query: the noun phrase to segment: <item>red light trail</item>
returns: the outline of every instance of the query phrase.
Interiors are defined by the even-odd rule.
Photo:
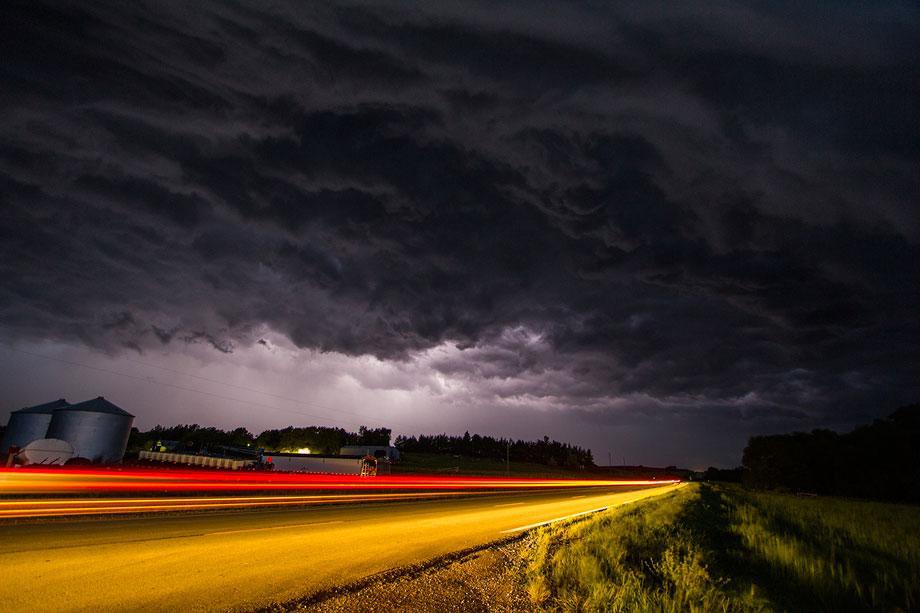
[[[366,477],[322,474],[183,470],[157,470],[37,469],[0,469],[0,495],[53,493],[160,492],[218,491],[231,492],[262,490],[396,490],[490,489],[589,487],[642,486],[676,483],[680,480],[538,479],[532,478],[461,477],[439,476],[390,476]]]
[[[187,470],[126,470],[37,468],[33,469],[0,469],[0,518],[47,517],[51,516],[163,512],[170,511],[376,501],[489,493],[498,490],[530,490],[550,488],[654,486],[678,483],[680,480],[618,480],[507,478],[430,476],[380,476],[371,478],[348,475]],[[21,498],[38,495],[81,495],[101,496],[94,498]],[[131,494],[164,494],[160,497],[104,497],[104,495]],[[297,491],[310,494],[294,495]]]

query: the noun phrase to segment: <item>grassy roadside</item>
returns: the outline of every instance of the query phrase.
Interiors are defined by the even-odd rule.
[[[749,492],[738,488],[705,484],[690,486],[639,505],[617,509],[578,523],[541,529],[526,572],[527,591],[533,604],[546,610],[583,611],[769,611],[777,610],[844,611],[862,610],[905,611],[920,609],[920,507]]]

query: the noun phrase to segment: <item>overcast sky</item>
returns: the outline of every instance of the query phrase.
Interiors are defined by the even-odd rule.
[[[699,3],[655,8],[649,3],[542,3],[340,3],[33,2],[3,6],[0,39],[0,420],[10,410],[62,397],[74,402],[102,395],[136,415],[138,427],[178,422],[261,429],[288,425],[389,426],[397,433],[465,431],[529,438],[545,435],[592,448],[599,462],[735,466],[749,434],[829,427],[845,429],[920,399],[920,63],[920,13],[915,3]]]

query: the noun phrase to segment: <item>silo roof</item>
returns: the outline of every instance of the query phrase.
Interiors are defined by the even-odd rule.
[[[134,417],[133,415],[125,411],[116,405],[108,401],[101,396],[94,399],[63,407],[59,410],[76,411],[82,411],[113,414]]]
[[[64,399],[60,399],[54,401],[29,407],[27,407],[14,411],[14,413],[31,413],[48,414],[53,413],[54,410],[62,408],[66,408],[70,406],[68,402]]]

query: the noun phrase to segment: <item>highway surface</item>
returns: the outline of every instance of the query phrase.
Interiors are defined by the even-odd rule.
[[[593,488],[477,495],[467,498],[258,510],[240,510],[116,518],[84,518],[38,522],[0,522],[0,611],[245,610],[302,597],[323,589],[344,584],[390,569],[420,562],[451,552],[481,545],[546,522],[630,502],[671,491],[679,484],[623,492],[623,488]]]

